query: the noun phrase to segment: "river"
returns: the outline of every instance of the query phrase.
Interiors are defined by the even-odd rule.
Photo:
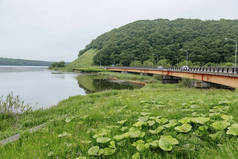
[[[53,71],[48,70],[47,67],[27,66],[0,66],[0,96],[5,96],[12,92],[15,96],[19,96],[25,103],[31,105],[34,109],[45,108],[57,104],[58,102],[71,96],[80,95],[87,95],[84,89],[79,87],[76,78],[78,74],[68,73],[61,73]]]
[[[126,83],[126,82],[108,80],[104,79],[98,78],[94,75],[87,75],[76,73],[65,73],[48,70],[47,67],[27,66],[0,66],[0,98],[2,95],[4,99],[8,94],[12,92],[14,96],[19,96],[25,103],[30,105],[34,110],[42,108],[47,108],[51,106],[56,105],[58,102],[68,98],[71,96],[80,95],[86,95],[86,94],[105,90],[110,89],[129,89],[140,88],[141,86]]]

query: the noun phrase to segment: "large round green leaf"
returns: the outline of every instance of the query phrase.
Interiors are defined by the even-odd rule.
[[[139,121],[135,123],[132,125],[136,127],[140,127],[147,124],[146,123],[146,122],[143,121]]]
[[[159,146],[159,140],[154,140],[150,142],[149,141],[150,146],[154,148],[160,147]]]
[[[155,123],[155,121],[154,120],[151,120],[147,121],[147,122],[149,126],[153,126]]]
[[[229,122],[231,122],[233,120],[233,116],[227,115],[221,115],[221,118]]]
[[[111,139],[107,137],[100,137],[96,139],[96,142],[99,143],[106,143],[110,141]]]
[[[159,146],[162,150],[167,151],[171,151],[173,147],[173,145],[179,144],[178,140],[169,135],[167,136],[162,136],[159,141]]]
[[[191,119],[193,123],[204,124],[210,120],[210,118],[204,117],[195,117],[197,118],[193,118]]]
[[[132,128],[134,127],[130,128],[129,132],[128,133],[128,137],[133,138],[139,138],[144,137],[145,133],[146,132],[143,132],[140,130],[136,128]]]
[[[223,130],[227,128],[230,124],[230,123],[224,120],[225,121],[217,121],[211,124],[213,125],[211,125],[214,129],[219,130]]]
[[[187,133],[187,132],[191,131],[192,127],[190,124],[184,123],[186,124],[184,124],[180,126],[175,127],[175,130],[179,132]]]
[[[189,117],[185,117],[179,120],[179,122],[183,124],[188,123],[192,122],[191,121],[191,118]]]
[[[98,155],[99,150],[100,150],[99,146],[95,146],[91,147],[88,151],[88,154],[91,155]]]
[[[169,128],[176,126],[178,123],[176,120],[170,120],[168,124],[164,125],[164,127]]]
[[[168,122],[168,119],[164,118],[160,118],[162,119],[156,119],[155,121],[160,124],[164,124]]]
[[[104,148],[103,151],[104,149],[103,154],[103,155],[107,155],[106,156],[114,154],[116,151],[116,149],[110,148]]]
[[[138,140],[135,142],[133,142],[132,146],[136,146],[135,147],[140,144],[144,144],[144,141],[142,140]]]
[[[150,133],[156,135],[154,134],[159,134],[164,128],[165,127],[160,126],[154,130],[149,130]]]
[[[238,124],[234,124],[228,128],[227,134],[234,135],[234,136],[238,136]]]
[[[122,134],[123,135],[117,135],[113,137],[116,141],[119,141],[125,138],[126,137]]]
[[[146,144],[138,144],[136,147],[136,149],[140,152],[144,151],[149,148],[150,145],[148,143]]]

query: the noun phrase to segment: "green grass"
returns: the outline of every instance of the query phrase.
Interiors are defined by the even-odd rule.
[[[38,132],[32,134],[24,133],[22,138],[14,143],[8,144],[0,148],[0,158],[76,158],[80,156],[84,156],[88,158],[112,158],[114,159],[129,158],[138,151],[132,144],[137,140],[141,139],[147,143],[149,139],[157,140],[163,135],[171,135],[179,141],[179,145],[174,145],[172,151],[166,152],[159,148],[148,148],[140,153],[141,158],[164,158],[168,159],[187,158],[213,158],[222,159],[227,158],[235,159],[238,155],[237,146],[238,142],[237,138],[222,131],[222,137],[218,140],[212,140],[208,135],[217,131],[211,128],[211,124],[217,120],[221,120],[220,117],[211,117],[211,121],[207,122],[208,130],[204,135],[200,136],[196,135],[197,125],[193,123],[191,132],[185,133],[177,133],[174,128],[166,129],[157,135],[153,135],[149,134],[148,130],[157,128],[158,122],[154,127],[142,126],[140,130],[146,133],[145,137],[131,138],[127,138],[122,141],[116,141],[116,152],[110,156],[100,156],[98,157],[88,156],[88,150],[93,146],[108,147],[109,143],[103,144],[97,143],[94,134],[99,136],[103,134],[113,140],[113,136],[123,134],[129,130],[122,132],[121,127],[131,128],[138,118],[145,116],[160,116],[169,120],[173,119],[177,120],[186,117],[194,117],[191,115],[206,116],[217,106],[222,110],[221,114],[233,115],[233,122],[238,122],[238,92],[225,90],[207,89],[182,88],[177,85],[165,85],[158,83],[151,83],[141,89],[135,90],[114,90],[91,94],[86,96],[76,96],[61,102],[56,106],[46,110],[41,110],[26,114],[21,115],[14,121],[8,121],[1,120],[1,124],[5,122],[6,126],[2,126],[0,136],[7,136],[13,133],[15,128],[19,132],[36,125],[50,121],[49,124]],[[123,126],[117,122],[122,120],[126,120]]]
[[[73,71],[85,73],[91,73],[104,72],[108,72],[110,71],[103,68],[97,67],[96,66],[94,67],[80,68],[74,68]]]
[[[93,57],[96,55],[97,51],[98,50],[90,49],[74,61],[65,67],[65,70],[70,71],[72,71],[72,69],[77,68],[81,68],[92,67],[93,65]]]

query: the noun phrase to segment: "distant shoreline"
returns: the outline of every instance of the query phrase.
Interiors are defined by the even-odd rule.
[[[0,66],[49,66],[54,62],[46,61],[30,60],[21,59],[5,58],[0,57]]]
[[[0,67],[43,67],[48,68],[48,66],[46,65],[0,65]]]

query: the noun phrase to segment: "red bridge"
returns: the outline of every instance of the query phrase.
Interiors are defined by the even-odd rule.
[[[106,67],[107,70],[123,72],[143,73],[150,74],[156,74],[172,76],[177,77],[187,78],[199,80],[207,82],[219,84],[232,87],[234,88],[238,88],[238,68],[224,67],[220,68],[222,67],[216,68],[218,67],[202,68],[189,68],[185,70],[186,69],[178,68],[151,68],[131,67]]]

